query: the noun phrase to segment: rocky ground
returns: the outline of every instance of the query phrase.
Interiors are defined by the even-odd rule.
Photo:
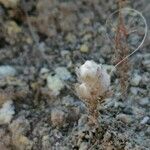
[[[150,41],[149,31],[142,48],[130,58],[131,70],[129,90],[127,96],[123,101],[119,96],[119,89],[117,75],[113,75],[112,84],[114,93],[112,97],[108,98],[99,108],[98,127],[91,123],[88,117],[87,109],[83,102],[77,97],[74,89],[74,85],[77,81],[74,69],[86,60],[93,60],[108,67],[112,67],[113,45],[107,37],[105,32],[106,28],[105,22],[107,17],[118,8],[116,4],[113,0],[44,0],[40,1],[36,0],[0,0],[0,150],[97,150],[150,150],[150,98],[150,55],[149,50],[150,46],[149,39]],[[149,11],[150,7],[149,0],[137,1],[130,0],[127,5],[142,12],[146,19],[149,27],[150,24],[150,16]],[[136,35],[131,42],[135,43]]]

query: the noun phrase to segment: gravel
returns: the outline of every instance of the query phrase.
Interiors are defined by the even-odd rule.
[[[150,46],[148,34],[142,48],[128,59],[131,67],[129,86],[126,96],[123,101],[120,96],[118,76],[114,67],[113,58],[115,43],[106,37],[106,26],[105,24],[107,17],[117,9],[117,5],[114,0],[109,1],[101,0],[56,0],[52,1],[48,0],[38,1],[30,0],[32,1],[9,0],[0,0],[0,81],[0,110],[3,109],[3,104],[9,100],[13,101],[13,109],[9,108],[4,114],[0,111],[0,115],[3,121],[0,127],[0,150],[74,150],[97,150],[149,150],[150,144],[149,138],[150,134],[150,103],[149,99],[150,95],[149,91],[150,87],[149,81],[150,77],[150,57],[149,52]],[[99,112],[98,117],[98,121],[94,119],[92,115],[90,117],[87,107],[76,94],[74,88],[74,83],[77,83],[77,78],[75,74],[75,68],[82,64],[87,60],[92,60],[99,64],[101,63],[109,74],[113,69],[111,84],[112,96],[98,107]],[[138,1],[131,1],[126,5],[140,11],[141,11],[146,18],[148,26],[150,25],[149,18],[148,0]],[[135,47],[139,39],[136,35],[129,40]],[[23,10],[26,10],[26,16]],[[5,117],[10,114],[9,118]]]

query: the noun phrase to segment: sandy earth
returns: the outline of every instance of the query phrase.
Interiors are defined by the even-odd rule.
[[[119,92],[118,79],[115,73],[112,78],[112,87],[114,92],[113,96],[107,99],[99,108],[98,127],[90,123],[88,116],[87,109],[83,102],[77,97],[74,89],[74,85],[77,81],[75,73],[75,68],[80,65],[86,60],[93,60],[99,63],[112,66],[113,50],[113,45],[107,37],[105,32],[106,28],[105,22],[107,17],[118,8],[116,4],[113,0],[45,0],[40,1],[34,0],[26,1],[18,0],[0,0],[0,150],[150,150],[150,98],[150,55],[149,51],[150,47],[150,43],[149,28],[147,37],[141,49],[130,58],[131,67],[129,88],[127,96],[124,100],[118,96]],[[149,14],[150,5],[149,0],[137,1],[130,0],[127,5],[142,12],[146,19],[149,27],[150,24],[150,12]],[[4,104],[8,104],[7,111],[2,111]],[[131,42],[135,42],[138,38],[134,36]]]

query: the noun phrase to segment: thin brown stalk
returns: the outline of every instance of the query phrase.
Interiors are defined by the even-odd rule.
[[[129,49],[127,43],[128,32],[126,27],[125,26],[123,16],[121,12],[121,9],[124,7],[123,2],[122,0],[119,0],[118,3],[119,10],[118,23],[115,39],[115,53],[116,63],[117,63],[124,59],[129,53]],[[128,83],[129,75],[128,77],[129,67],[129,63],[127,58],[126,60],[121,63],[121,64],[117,66],[117,74],[119,77],[120,84],[121,88],[122,94],[125,95],[128,87]]]

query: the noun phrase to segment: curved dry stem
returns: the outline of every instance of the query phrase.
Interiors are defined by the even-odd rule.
[[[143,33],[145,33],[143,38],[141,42],[135,50],[131,53],[125,57],[115,65],[113,71],[112,69],[111,73],[115,71],[117,66],[118,66],[123,62],[126,60],[136,52],[138,51],[143,44],[146,38],[148,30],[148,26],[145,18],[142,13],[134,9],[130,8],[122,8],[125,9],[130,10],[135,12],[136,13],[141,17],[143,21],[145,26],[145,31],[144,29],[145,32]],[[108,21],[115,13],[116,13],[120,11],[121,10],[117,10],[111,14],[107,19],[106,22],[106,27],[108,23]],[[108,33],[106,33],[106,34],[110,41],[111,41]]]

